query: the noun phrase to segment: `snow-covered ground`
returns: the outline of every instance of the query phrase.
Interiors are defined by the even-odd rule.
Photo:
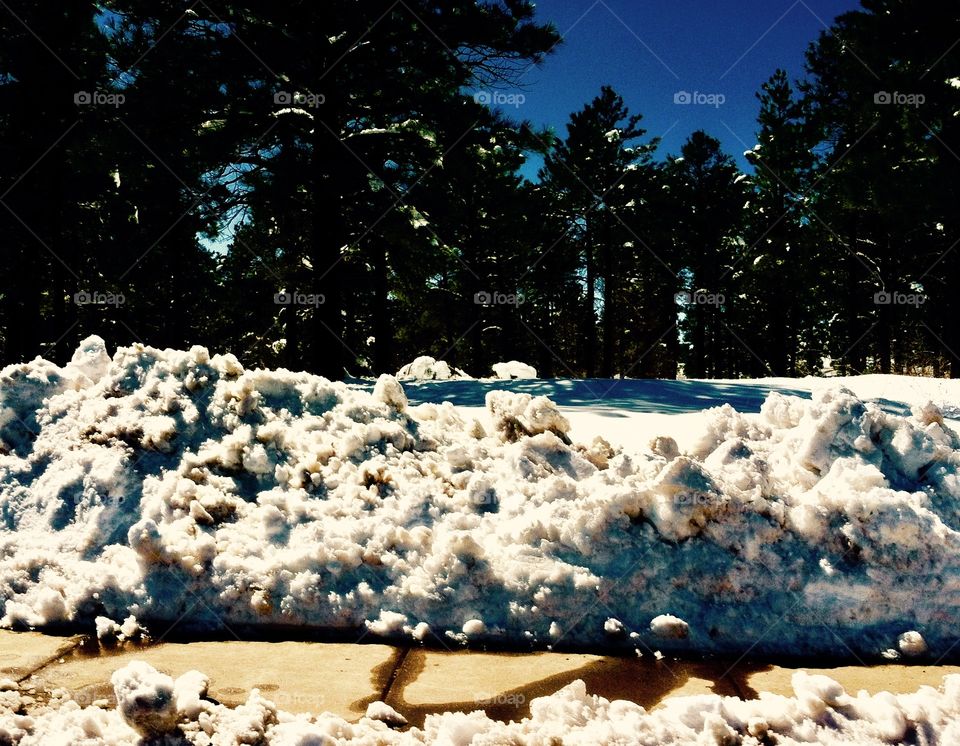
[[[874,746],[903,743],[952,745],[960,742],[960,676],[947,676],[939,690],[928,687],[907,695],[848,693],[832,679],[799,672],[793,676],[794,697],[765,694],[752,701],[714,695],[672,698],[651,712],[633,703],[588,695],[582,681],[575,681],[553,695],[532,700],[530,717],[507,724],[491,720],[482,712],[428,715],[423,728],[399,732],[390,729],[403,723],[402,715],[383,703],[372,703],[359,723],[350,723],[332,714],[294,715],[281,711],[255,690],[244,705],[232,709],[205,699],[207,680],[195,670],[174,680],[141,662],[134,662],[113,674],[116,708],[82,707],[69,700],[35,716],[12,715],[19,696],[12,692],[0,699],[0,736],[7,742],[23,744],[106,744],[112,746],[158,743],[217,745],[272,744],[279,746],[329,745],[376,746],[431,744],[438,746],[500,746],[506,744],[600,746],[604,744],[671,745],[741,744],[745,746],[810,744]]]
[[[289,371],[245,370],[234,357],[133,346],[108,354],[99,338],[90,338],[63,369],[41,359],[0,371],[0,594],[4,626],[54,626],[124,636],[153,631],[276,629],[299,625],[438,644],[496,643],[625,651],[828,656],[936,661],[955,652],[960,593],[960,442],[956,430],[960,383],[885,376],[833,380],[697,381],[436,381],[403,385],[387,375],[366,389]],[[312,722],[280,713],[257,696],[233,711],[201,700],[202,676],[171,682],[142,666],[117,673],[118,711],[65,706],[33,719],[10,714],[0,725],[24,743],[80,742],[80,735],[119,744],[178,726],[192,742],[240,742],[228,734],[265,733],[271,743],[309,743],[308,733],[361,743],[546,743],[561,734],[568,743],[693,743],[749,735],[743,742],[816,743],[957,742],[960,678],[947,678],[944,689],[902,696],[850,697],[826,680],[799,677],[795,699],[765,697],[751,704],[713,696],[674,700],[656,712],[590,697],[576,684],[534,703],[531,720],[505,726],[478,714],[432,716],[424,730],[395,735],[373,718],[353,726],[326,715]]]
[[[960,420],[960,381],[893,375],[865,375],[852,377],[818,378],[766,378],[745,380],[569,379],[550,379],[507,381],[478,380],[464,381],[404,381],[404,387],[411,403],[450,401],[465,411],[482,416],[486,392],[497,389],[550,397],[571,423],[578,439],[591,440],[598,435],[627,446],[632,443],[644,444],[656,435],[669,435],[681,442],[696,436],[704,409],[730,403],[740,413],[757,413],[770,392],[809,398],[814,389],[829,385],[845,386],[863,400],[874,402],[887,412],[909,415],[911,404],[931,401],[940,406],[945,417]],[[363,388],[372,389],[372,382]]]
[[[234,357],[132,346],[109,355],[98,338],[89,339],[65,369],[39,360],[0,372],[0,595],[5,626],[62,626],[85,631],[134,614],[149,631],[236,630],[306,626],[450,645],[476,643],[652,651],[936,659],[955,650],[960,593],[960,441],[935,404],[954,408],[957,382],[864,378],[844,382],[865,397],[881,397],[885,408],[866,402],[835,382],[604,382],[610,393],[598,398],[597,381],[440,382],[406,387],[385,375],[371,393],[299,372],[244,370]],[[462,405],[407,402],[425,394]]]

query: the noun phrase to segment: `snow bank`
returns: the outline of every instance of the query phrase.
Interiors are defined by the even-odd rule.
[[[703,412],[698,432],[683,451],[668,437],[626,451],[603,440],[578,444],[568,421],[548,398],[499,391],[486,397],[492,428],[446,404],[409,406],[401,385],[388,376],[370,394],[300,372],[245,370],[233,356],[132,346],[108,358],[101,342],[92,338],[65,369],[40,360],[0,371],[0,608],[3,626],[55,626],[117,634],[108,622],[133,616],[145,629],[218,630],[297,625],[368,632],[376,637],[473,642],[699,652],[935,658],[953,649],[960,598],[960,440],[930,406],[907,417],[886,413],[841,388],[822,388],[809,400],[772,393],[757,416],[745,417],[728,405]]]
[[[517,361],[510,361],[493,364],[492,369],[496,378],[503,380],[520,379],[537,379],[537,372],[535,368],[527,364]]]
[[[464,371],[451,366],[445,361],[440,361],[428,356],[422,356],[417,358],[412,362],[405,365],[399,370],[396,377],[401,380],[440,380],[471,379]]]
[[[533,699],[529,716],[518,722],[504,723],[489,719],[483,712],[428,714],[423,728],[397,732],[390,728],[406,723],[401,714],[380,702],[369,706],[367,716],[352,724],[332,714],[295,715],[279,710],[255,689],[245,704],[233,709],[206,699],[207,678],[194,670],[174,681],[141,662],[133,662],[112,675],[117,709],[82,708],[71,700],[30,717],[0,712],[0,734],[13,744],[79,743],[116,745],[149,743],[228,744],[353,744],[466,746],[470,744],[562,744],[589,746],[626,743],[653,746],[664,744],[809,744],[874,746],[904,742],[947,745],[960,742],[960,675],[946,676],[940,689],[925,687],[908,695],[849,693],[828,677],[797,672],[793,677],[794,697],[765,694],[749,701],[715,695],[670,698],[651,712],[636,704],[587,694],[583,681],[575,681],[551,696]]]

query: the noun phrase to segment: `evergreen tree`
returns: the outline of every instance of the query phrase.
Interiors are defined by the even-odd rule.
[[[76,336],[78,306],[74,302],[74,294],[92,289],[90,282],[95,279],[95,250],[106,239],[106,206],[112,182],[102,155],[109,147],[101,136],[100,121],[105,112],[93,99],[108,92],[106,45],[97,25],[97,5],[69,0],[52,7],[22,0],[12,0],[0,14],[0,178],[0,247],[5,262],[0,278],[0,326],[2,330],[2,359],[6,362],[24,361],[40,353],[62,360]]]
[[[232,74],[235,50],[212,10],[203,4],[185,14],[182,3],[169,1],[113,0],[105,31],[116,66],[115,80],[125,99],[118,111],[119,121],[111,127],[117,186],[117,211],[121,212],[119,243],[107,276],[113,285],[126,285],[122,338],[134,337],[159,346],[211,345],[220,338],[215,329],[223,310],[216,289],[216,260],[200,241],[202,235],[215,235],[228,208],[228,184],[238,145],[226,125],[236,84]]]
[[[735,360],[750,352],[740,349],[744,341],[731,338],[725,318],[737,292],[730,278],[741,233],[745,192],[739,171],[731,158],[721,150],[719,141],[702,131],[695,131],[684,144],[679,157],[670,158],[666,169],[670,194],[678,209],[675,240],[684,262],[685,289],[678,298],[682,320],[680,327],[687,346],[684,369],[688,377],[727,377],[736,370]]]
[[[624,329],[621,278],[627,271],[630,259],[628,223],[625,216],[635,204],[632,188],[636,171],[651,168],[651,156],[657,141],[633,145],[647,133],[640,125],[641,115],[631,115],[621,96],[605,85],[597,98],[572,116],[567,128],[567,137],[547,155],[541,175],[545,190],[555,202],[563,220],[563,230],[577,246],[583,275],[584,297],[581,315],[583,346],[579,359],[587,378],[599,371],[605,377],[612,375],[615,367],[622,370],[622,356],[617,354],[616,342]],[[603,332],[602,343],[597,323],[598,311]]]
[[[436,138],[446,118],[463,98],[463,88],[493,75],[508,76],[511,63],[537,60],[557,42],[556,32],[533,21],[533,5],[521,0],[491,4],[461,0],[441,7],[424,1],[400,4],[376,0],[364,3],[340,2],[318,6],[306,4],[243,8],[234,7],[227,17],[236,34],[273,73],[261,86],[251,85],[245,110],[252,112],[250,134],[263,130],[268,118],[284,116],[308,159],[303,172],[290,175],[304,184],[309,200],[305,224],[307,233],[299,263],[311,269],[310,290],[326,300],[308,315],[302,338],[302,361],[311,369],[339,377],[353,347],[347,339],[349,297],[344,291],[351,272],[350,259],[382,217],[370,217],[381,200],[378,186],[393,179],[412,183],[443,157]],[[387,174],[383,150],[398,151],[389,160],[398,166],[395,175]],[[266,139],[275,154],[287,144],[272,135]],[[251,64],[250,79],[263,80],[264,67]],[[392,207],[410,209],[409,200],[395,200]]]
[[[805,90],[812,112],[811,118],[825,146],[815,181],[817,186],[812,205],[829,230],[836,258],[823,269],[826,281],[837,278],[831,294],[837,305],[832,331],[834,355],[842,372],[907,370],[909,358],[931,357],[916,347],[916,340],[925,338],[947,356],[952,346],[940,344],[941,335],[926,333],[944,313],[933,304],[883,302],[908,296],[943,302],[945,295],[927,289],[942,286],[942,271],[948,267],[937,261],[949,243],[950,210],[944,209],[935,173],[947,161],[956,133],[949,111],[956,99],[950,85],[951,45],[936,50],[929,42],[960,31],[957,8],[933,4],[927,6],[880,0],[863,4],[866,10],[845,14],[809,50],[807,64],[812,80]]]
[[[817,319],[825,299],[821,295],[818,267],[821,259],[815,252],[816,240],[821,230],[816,218],[805,211],[813,164],[811,139],[802,104],[794,96],[785,71],[778,69],[757,95],[760,105],[757,145],[745,155],[754,168],[746,240],[750,248],[742,259],[750,311],[741,330],[763,363],[753,371],[758,375],[793,376],[800,370],[807,374],[818,362],[820,330]]]

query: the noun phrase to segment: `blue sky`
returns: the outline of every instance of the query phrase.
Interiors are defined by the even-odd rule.
[[[753,145],[758,104],[754,94],[777,67],[785,68],[792,80],[802,76],[805,47],[839,14],[860,7],[856,0],[607,0],[537,0],[538,18],[553,22],[565,40],[541,67],[531,69],[521,77],[523,104],[500,107],[511,116],[554,127],[561,136],[570,114],[598,94],[602,84],[609,84],[622,94],[630,110],[643,114],[648,135],[664,138],[657,158],[677,152],[689,133],[701,128],[720,140],[725,150],[736,157],[742,169],[747,167],[741,153]],[[702,103],[674,104],[677,92],[699,93]],[[532,179],[537,167],[533,162],[523,172]]]

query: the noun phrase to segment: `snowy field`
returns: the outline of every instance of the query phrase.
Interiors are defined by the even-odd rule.
[[[958,657],[960,594],[960,439],[956,433],[960,382],[873,376],[841,380],[689,381],[471,381],[335,383],[299,372],[245,370],[234,357],[133,346],[108,354],[99,338],[89,338],[65,368],[39,360],[0,372],[0,592],[3,626],[77,630],[109,636],[147,629],[153,634],[252,633],[298,627],[392,641],[407,640],[452,647],[469,644],[586,649],[605,652],[789,656],[934,662]],[[758,705],[715,697],[677,701],[669,715],[588,697],[574,686],[534,704],[533,721],[503,727],[478,716],[445,715],[427,722],[435,735],[394,736],[371,720],[359,726],[357,743],[469,742],[470,734],[495,734],[476,743],[549,742],[550,733],[569,733],[568,743],[604,743],[619,732],[648,733],[640,743],[693,743],[698,732],[722,738],[729,727],[762,743],[765,729],[802,742],[830,717],[837,742],[868,743],[886,733],[941,733],[960,712],[960,683],[900,698],[850,698],[823,680],[798,679],[796,698]],[[172,684],[147,671],[117,673],[119,711],[63,709],[20,730],[32,738],[47,728],[117,728],[128,737],[147,720],[196,723],[198,740],[211,721],[271,730],[271,743],[321,743],[283,735],[317,727],[344,739],[352,725],[287,723],[259,699],[234,712],[198,700],[199,679]],[[125,711],[122,699],[140,686],[167,693],[140,697]]]

